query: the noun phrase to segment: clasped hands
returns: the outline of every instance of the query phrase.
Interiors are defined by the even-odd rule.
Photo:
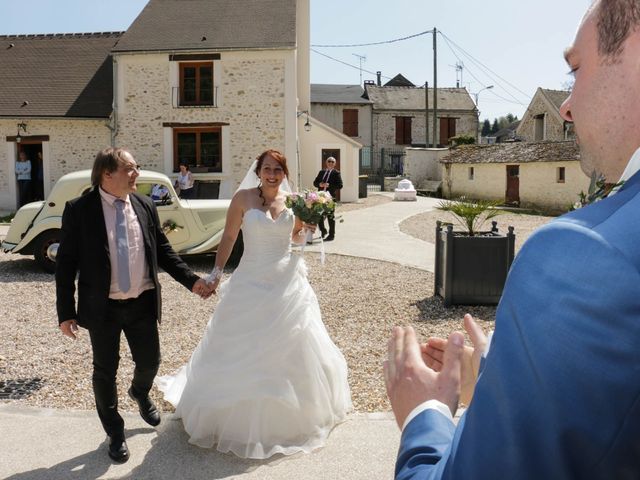
[[[192,288],[192,292],[198,295],[203,299],[208,299],[213,293],[214,295],[218,282],[211,283],[207,283],[204,279],[200,278],[194,284]]]
[[[423,344],[419,344],[414,329],[410,327],[394,327],[392,335],[388,343],[388,357],[384,364],[384,373],[386,388],[398,426],[402,428],[406,418],[414,408],[428,400],[435,399],[445,404],[454,416],[460,401],[468,405],[471,401],[479,369],[480,361],[487,344],[487,338],[472,316],[468,314],[464,316],[464,328],[469,335],[474,347],[464,346],[464,335],[460,332],[454,332],[446,339],[433,337]]]

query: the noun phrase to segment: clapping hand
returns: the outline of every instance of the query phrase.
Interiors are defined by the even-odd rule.
[[[478,375],[481,358],[486,348],[487,342],[487,338],[483,331],[470,314],[464,315],[464,326],[465,330],[469,335],[474,347],[465,346],[462,359],[461,368],[461,390],[460,401],[466,405],[469,405],[472,399]],[[447,344],[447,340],[439,337],[430,337],[425,344],[420,345],[422,357],[426,365],[437,372],[441,371],[446,348]]]
[[[384,373],[387,392],[398,425],[401,429],[407,417],[415,407],[428,400],[435,399],[447,405],[453,416],[457,409],[460,391],[460,376],[464,342],[463,333],[455,332],[450,335],[444,350],[441,364],[441,368],[438,372],[427,366],[422,356],[415,332],[412,327],[394,327],[392,336],[388,343],[388,357],[384,364]]]

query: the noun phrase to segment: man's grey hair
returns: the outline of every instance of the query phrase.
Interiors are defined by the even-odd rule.
[[[96,156],[94,162],[91,175],[91,183],[94,188],[99,186],[101,182],[103,173],[107,172],[111,173],[117,170],[119,165],[126,163],[124,156],[128,151],[122,148],[108,147],[99,152]]]

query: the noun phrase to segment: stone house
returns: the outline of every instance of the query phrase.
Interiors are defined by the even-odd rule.
[[[70,36],[79,52],[89,49],[89,40],[102,41],[91,66],[84,63],[87,56],[58,48],[58,62],[40,63],[56,46],[29,53],[30,66],[21,62],[24,54],[11,56],[11,49],[0,49],[0,62],[11,65],[15,83],[28,79],[36,72],[44,72],[38,88],[31,91],[31,101],[18,90],[0,89],[0,133],[6,140],[6,149],[0,149],[0,177],[9,192],[0,198],[0,209],[14,209],[16,204],[13,163],[21,146],[39,136],[43,154],[46,192],[61,175],[69,171],[90,167],[96,152],[108,144],[129,148],[143,167],[174,175],[181,161],[189,163],[197,182],[198,196],[202,198],[230,198],[252,162],[266,148],[280,149],[289,159],[290,179],[296,189],[310,186],[325,157],[331,154],[339,158],[345,184],[342,201],[355,201],[358,193],[358,153],[360,144],[328,127],[314,128],[315,120],[310,114],[309,57],[309,0],[189,0],[151,0],[125,33],[109,34],[0,37],[7,43],[35,42],[32,37],[43,37],[42,45]],[[51,104],[59,105],[62,90],[67,105],[50,112],[38,108],[43,98],[51,97]],[[19,144],[14,133],[18,124],[28,124]],[[67,83],[75,84],[75,90],[54,87]],[[87,73],[83,78],[76,74],[76,67]],[[20,107],[23,98],[29,101],[27,107]],[[3,76],[1,87],[10,82]]]
[[[314,118],[352,138],[364,146],[371,146],[372,132],[372,102],[365,97],[364,88],[358,85],[311,84],[311,112]]]
[[[499,201],[528,208],[539,208],[552,212],[564,212],[578,200],[579,192],[588,190],[589,178],[581,171],[579,151],[575,141],[566,141],[558,142],[547,141],[543,142],[515,142],[490,145],[466,145],[454,148],[440,160],[443,166],[443,194],[448,198],[466,197]]]
[[[433,88],[427,88],[427,98],[425,98],[425,88],[412,86],[396,86],[393,80],[382,86],[365,83],[366,96],[372,103],[372,144],[374,149],[387,148],[402,148],[408,146],[423,146],[427,143],[431,146],[445,146],[449,144],[449,139],[457,135],[477,136],[478,126],[477,109],[471,97],[465,88],[437,88],[437,139],[433,140]]]
[[[113,137],[111,116],[113,99],[111,50],[121,37],[122,33],[0,36],[0,63],[2,70],[0,77],[0,142],[4,143],[0,149],[0,210],[15,210],[17,203],[17,193],[15,177],[15,161],[19,150],[25,150],[33,165],[32,178],[46,197],[56,180],[66,173],[90,166],[97,151],[112,143]],[[43,161],[37,161],[40,154]]]
[[[532,142],[537,141],[560,141],[569,140],[575,138],[572,122],[568,122],[563,119],[560,114],[560,108],[562,104],[570,95],[570,91],[563,91],[538,88],[519,124],[515,132],[515,136],[520,140]]]

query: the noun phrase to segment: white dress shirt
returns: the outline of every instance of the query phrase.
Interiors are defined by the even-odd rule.
[[[111,270],[111,277],[109,299],[128,299],[137,297],[146,290],[153,289],[154,285],[149,275],[149,270],[145,255],[143,233],[128,195],[125,199],[124,215],[127,221],[127,228],[129,248],[129,257],[130,287],[129,291],[125,292],[120,291],[118,284],[118,272],[116,238],[116,210],[114,203],[117,198],[100,188],[100,192],[108,241]]]

